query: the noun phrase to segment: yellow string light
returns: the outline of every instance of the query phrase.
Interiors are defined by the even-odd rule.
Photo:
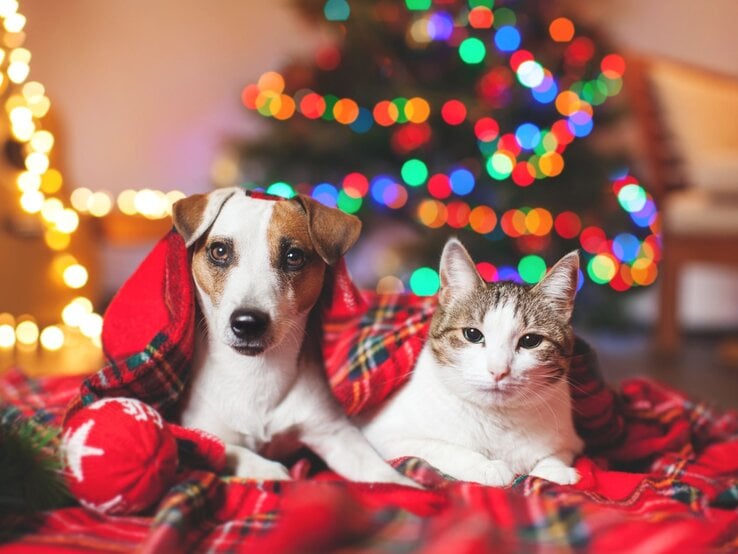
[[[62,189],[63,179],[61,173],[51,166],[51,154],[55,145],[55,136],[43,127],[42,121],[52,104],[42,83],[35,81],[26,81],[30,72],[31,51],[22,47],[26,17],[19,13],[17,0],[0,0],[0,19],[5,32],[0,50],[0,64],[8,60],[4,72],[0,71],[0,86],[7,80],[12,84],[5,91],[6,97],[3,104],[12,136],[23,145],[25,170],[19,172],[15,179],[19,195],[19,205],[24,212],[38,215],[44,227],[44,239],[47,247],[58,254],[52,264],[53,271],[71,292],[84,287],[89,279],[88,269],[67,252],[80,223],[80,213],[100,218],[107,216],[116,208],[121,214],[155,220],[171,216],[172,204],[186,195],[179,191],[166,192],[149,189],[123,191],[116,198],[106,191],[95,191],[82,187],[74,189],[67,200],[69,206],[57,195]],[[50,325],[41,330],[31,316],[14,317],[10,314],[0,314],[0,349],[11,349],[17,346],[35,347],[39,343],[44,350],[52,351],[60,349],[65,343],[67,329],[76,329],[97,347],[101,345],[102,316],[94,311],[93,303],[85,296],[77,296],[65,305],[60,315],[60,325]]]
[[[50,167],[50,157],[55,141],[53,134],[44,128],[41,121],[52,105],[41,82],[25,82],[30,72],[31,52],[21,46],[24,38],[22,32],[27,18],[18,12],[17,0],[0,0],[0,17],[6,33],[3,38],[5,48],[0,48],[0,64],[7,58],[8,63],[4,73],[0,73],[0,84],[7,79],[19,88],[8,87],[4,106],[12,136],[23,145],[25,154],[24,163],[26,170],[19,172],[15,180],[19,193],[19,203],[22,210],[30,214],[39,214],[43,226],[46,245],[61,254],[54,260],[52,267],[70,290],[79,289],[87,283],[89,276],[87,268],[65,252],[71,243],[71,235],[78,229],[80,219],[75,206],[67,207],[62,199],[55,196],[61,189],[63,180],[59,171]],[[28,315],[16,320],[9,314],[0,314],[0,348],[9,349],[16,345],[31,346],[38,344],[45,350],[58,350],[65,342],[64,329],[54,324],[40,330],[35,320]],[[87,334],[98,345],[101,326],[96,324],[103,319],[94,313],[91,302],[87,298],[79,297],[72,301],[88,319],[95,315],[86,326]],[[67,323],[63,312],[59,318]]]

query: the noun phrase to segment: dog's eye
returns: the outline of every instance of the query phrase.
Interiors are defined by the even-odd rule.
[[[290,248],[285,255],[285,266],[287,270],[299,270],[305,265],[306,261],[306,255],[304,251],[298,248]]]
[[[219,265],[225,264],[229,262],[231,257],[231,251],[230,247],[226,243],[220,242],[213,242],[208,249],[208,253],[211,260],[215,263]]]
[[[526,334],[519,339],[518,346],[525,349],[532,349],[540,345],[543,340],[543,336],[536,334],[530,333]]]
[[[462,332],[464,337],[468,342],[475,343],[479,343],[483,341],[484,337],[483,333],[479,330],[475,328],[464,328]]]

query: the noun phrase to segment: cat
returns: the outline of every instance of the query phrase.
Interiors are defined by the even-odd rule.
[[[577,251],[566,254],[533,288],[510,282],[484,283],[462,243],[453,238],[446,243],[441,257],[439,303],[430,323],[429,335],[408,383],[382,405],[358,419],[367,438],[386,459],[408,456],[420,457],[452,478],[494,486],[510,485],[517,474],[529,474],[561,484],[575,484],[580,477],[571,464],[584,447],[574,429],[567,373],[575,337],[570,322],[577,285],[579,258]]]

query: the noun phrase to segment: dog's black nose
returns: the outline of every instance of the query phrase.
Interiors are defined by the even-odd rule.
[[[239,310],[232,314],[230,320],[231,328],[235,336],[240,339],[249,340],[253,340],[261,338],[265,333],[268,327],[270,319],[268,314],[259,311],[251,310]]]

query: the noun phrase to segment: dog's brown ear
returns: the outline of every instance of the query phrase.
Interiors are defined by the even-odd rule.
[[[329,266],[336,263],[340,257],[344,255],[358,239],[361,229],[361,221],[356,217],[334,208],[330,208],[311,198],[303,195],[298,195],[293,199],[300,204],[307,214],[309,235],[318,253]]]
[[[182,199],[174,203],[172,207],[172,217],[174,226],[184,239],[187,247],[191,245],[205,233],[215,220],[225,202],[240,189],[236,187],[231,187],[216,190],[207,194],[195,194]]]

